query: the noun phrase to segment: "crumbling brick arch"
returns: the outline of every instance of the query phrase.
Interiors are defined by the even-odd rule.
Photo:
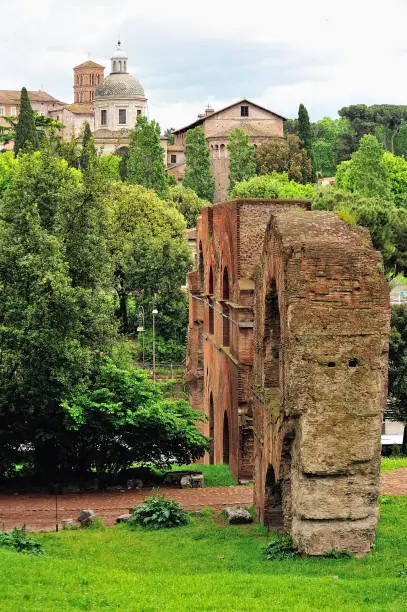
[[[358,554],[365,554],[371,547],[378,517],[377,499],[379,479],[381,418],[386,396],[389,319],[389,296],[380,254],[374,251],[365,236],[349,227],[332,213],[293,210],[273,215],[266,232],[263,253],[255,275],[255,321],[254,326],[253,407],[255,450],[255,502],[260,518],[268,524],[281,521],[298,549],[309,554],[320,554],[333,549],[347,549]]]

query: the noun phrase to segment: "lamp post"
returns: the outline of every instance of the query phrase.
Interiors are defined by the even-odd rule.
[[[142,305],[138,308],[138,312],[139,324],[137,328],[137,332],[142,334],[142,353],[143,369],[145,365],[145,339],[144,335],[145,327],[145,320],[144,309]]]
[[[153,353],[153,379],[155,382],[156,378],[156,371],[155,350],[155,317],[158,313],[158,311],[156,307],[156,299],[154,295],[153,310],[152,309],[153,322],[153,341],[152,345]]]

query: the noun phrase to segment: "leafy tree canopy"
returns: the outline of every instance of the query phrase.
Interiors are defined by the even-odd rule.
[[[108,360],[92,383],[83,391],[75,394],[63,404],[69,417],[67,421],[68,428],[72,430],[72,461],[88,469],[95,469],[97,474],[108,472],[115,472],[130,466],[135,462],[149,462],[162,467],[175,462],[188,463],[202,456],[209,446],[207,440],[196,428],[196,423],[202,419],[202,415],[191,409],[186,401],[173,401],[166,398],[160,391],[157,385],[148,379],[142,370],[134,369],[120,369],[112,362]]]
[[[306,151],[301,145],[299,138],[294,135],[288,135],[286,139],[276,139],[266,141],[258,146],[253,155],[253,159],[258,174],[269,174],[273,172],[284,173],[288,174],[289,179],[305,184],[311,180],[312,176],[311,164]]]
[[[236,184],[230,194],[229,198],[272,198],[293,199],[300,198],[311,199],[314,194],[314,186],[310,184],[302,185],[292,180],[289,180],[287,173],[280,174],[276,172],[254,177],[247,181],[243,181]]]
[[[237,128],[229,134],[229,142],[227,146],[229,153],[229,192],[233,189],[234,185],[238,182],[252,178],[255,174],[256,169],[253,160],[254,147],[249,145],[249,138],[243,131]]]
[[[193,190],[182,186],[178,185],[170,187],[169,192],[169,201],[173,202],[177,210],[184,216],[188,228],[196,227],[197,220],[201,213],[203,207],[211,205],[210,202],[200,199]]]
[[[342,162],[337,171],[335,184],[339,187],[353,192],[357,192],[365,196],[378,196],[390,201],[392,200],[390,177],[388,168],[381,163],[383,155],[383,146],[378,142],[377,138],[371,135],[366,135],[361,138],[359,149],[353,153],[349,162]]]
[[[191,189],[202,199],[213,202],[215,191],[215,181],[211,173],[211,169],[210,152],[207,146],[205,135],[201,127],[199,126],[187,132],[185,144],[186,169],[183,181],[183,186]]]
[[[389,402],[387,411],[387,415],[393,419],[403,421],[405,425],[403,444],[403,451],[407,454],[407,347],[407,307],[403,305],[392,307],[391,318],[391,329],[389,353]]]
[[[164,151],[161,146],[160,135],[160,125],[153,120],[150,123],[145,116],[139,115],[135,126],[130,134],[129,155],[127,161],[127,181],[131,184],[144,186],[149,189],[154,189],[160,197],[165,197],[168,191],[168,182],[166,172],[164,156]]]

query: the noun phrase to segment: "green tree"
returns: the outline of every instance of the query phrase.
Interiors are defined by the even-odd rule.
[[[314,194],[314,186],[310,184],[303,185],[289,179],[287,173],[280,174],[276,172],[254,177],[247,181],[236,183],[229,196],[230,199],[237,198],[265,198],[298,199],[311,199]]]
[[[404,422],[403,450],[403,454],[407,455],[407,308],[404,304],[399,306],[393,306],[391,310],[391,330],[389,352],[389,399],[386,413],[390,418]]]
[[[210,202],[200,199],[193,190],[180,185],[170,187],[168,200],[174,203],[178,211],[184,216],[188,228],[192,228],[196,227],[197,221],[201,213],[203,207],[211,205]]]
[[[11,183],[13,178],[14,172],[18,163],[18,159],[14,157],[14,152],[8,151],[0,154],[0,199],[2,193]]]
[[[141,305],[145,308],[147,325],[151,327],[151,316],[154,294],[158,294],[159,315],[157,319],[157,332],[165,338],[185,338],[186,309],[185,294],[181,289],[191,265],[189,248],[185,239],[186,224],[184,218],[176,209],[173,203],[162,201],[154,191],[138,186],[132,186],[119,183],[109,186],[106,197],[110,218],[110,237],[109,246],[115,265],[115,288],[118,298],[122,331],[127,332],[129,328],[129,300],[133,301],[136,310]]]
[[[118,368],[113,362],[107,361],[97,376],[85,389],[81,390],[63,404],[69,417],[67,425],[71,431],[71,463],[81,472],[93,470],[98,476],[103,476],[107,473],[116,473],[131,466],[135,462],[150,462],[159,467],[167,466],[175,461],[182,464],[191,462],[202,456],[208,448],[208,440],[196,428],[196,423],[202,420],[202,414],[192,410],[186,401],[173,401],[166,398],[157,385],[148,379],[143,371],[135,368],[127,369]]]
[[[252,159],[253,157],[254,147],[249,145],[249,138],[243,131],[237,128],[228,135],[229,142],[227,146],[229,153],[229,193],[234,188],[235,183],[252,178],[255,174],[255,165]]]
[[[300,104],[298,114],[298,135],[303,147],[304,147],[307,152],[309,158],[311,159],[312,149],[312,137],[311,126],[307,109],[303,104]]]
[[[168,140],[168,145],[173,145],[175,141],[175,137],[173,131],[174,133],[174,128],[167,128],[164,133],[164,136],[166,136]]]
[[[336,185],[340,188],[344,188],[368,197],[373,196],[383,197],[386,200],[392,200],[389,172],[387,168],[381,163],[383,155],[383,147],[374,135],[366,135],[361,138],[359,148],[356,152],[352,154],[350,162],[342,162],[343,166],[339,165],[336,176]]]
[[[139,114],[135,127],[130,133],[129,156],[127,162],[127,181],[131,184],[135,184],[143,186],[149,189],[154,189],[160,197],[164,197],[168,191],[168,183],[166,173],[164,157],[164,152],[160,142],[160,125],[153,120],[150,123],[145,116]]]
[[[351,134],[351,128],[349,122],[343,118],[333,119],[325,117],[312,125],[312,131],[313,135],[312,142],[312,155],[315,171],[320,175],[324,177],[330,177],[335,175],[337,164],[342,161],[344,158],[340,149],[340,144],[342,136]]]
[[[352,192],[330,187],[316,188],[313,200],[313,209],[320,210],[332,210],[354,225],[359,225],[369,229],[372,239],[373,247],[382,252],[386,270],[401,273],[407,272],[407,210],[396,207],[393,203],[376,196],[368,197],[356,192]]]
[[[305,184],[312,179],[312,173],[311,164],[306,151],[301,145],[299,138],[294,135],[288,135],[286,139],[274,139],[265,141],[258,146],[253,155],[253,160],[256,167],[257,174],[269,174],[273,172],[284,173],[288,173],[289,179]]]
[[[0,231],[0,341],[2,349],[0,368],[0,419],[2,423],[0,446],[2,470],[9,468],[9,462],[18,456],[20,447],[26,448],[25,458],[32,456],[37,473],[52,476],[60,471],[65,462],[64,411],[61,405],[62,398],[84,384],[97,368],[101,353],[109,349],[113,332],[111,307],[108,300],[99,290],[92,291],[73,285],[63,245],[58,237],[49,232],[42,218],[41,209],[29,191],[33,189],[30,175],[26,177],[26,190],[20,188],[28,165],[20,163],[26,157],[36,157],[37,153],[21,157],[18,172],[19,186],[7,189],[3,196]]]
[[[87,170],[90,164],[95,162],[97,155],[96,148],[94,144],[94,140],[92,134],[89,123],[85,122],[83,131],[82,142],[82,146],[79,163],[81,171]]]
[[[187,132],[185,144],[186,169],[183,181],[183,186],[191,189],[202,199],[213,202],[215,191],[215,181],[211,173],[211,169],[210,152],[207,146],[204,131],[199,126]]]
[[[39,142],[38,135],[35,124],[34,116],[27,90],[24,86],[21,91],[20,104],[20,112],[17,125],[16,126],[14,151],[16,156],[20,151],[35,150],[39,148]]]

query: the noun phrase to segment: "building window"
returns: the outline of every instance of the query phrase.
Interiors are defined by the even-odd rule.
[[[249,115],[249,106],[241,106],[241,116],[244,117],[248,117]]]
[[[119,123],[120,125],[124,125],[127,123],[126,118],[126,109],[119,109]]]
[[[171,154],[171,164],[175,164],[177,160],[177,158],[176,154]]]
[[[94,75],[92,74],[90,74],[90,85],[94,85]]]
[[[4,106],[0,106],[0,116],[4,116],[5,114],[5,108]]]
[[[139,116],[143,113],[142,112],[139,108],[137,111],[137,116]]]
[[[107,125],[107,110],[101,110],[101,125]]]
[[[10,110],[10,115],[12,116],[16,116],[17,114],[17,108],[14,106],[12,106]]]

